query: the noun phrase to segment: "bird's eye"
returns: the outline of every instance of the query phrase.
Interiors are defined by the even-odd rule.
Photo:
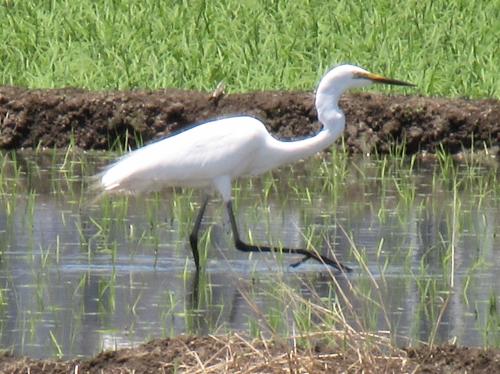
[[[370,78],[366,73],[360,72],[354,72],[353,75],[353,79],[370,79]]]

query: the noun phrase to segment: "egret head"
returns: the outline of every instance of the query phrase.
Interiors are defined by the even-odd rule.
[[[410,86],[414,86],[413,84],[398,80],[381,76],[370,72],[357,66],[351,65],[339,65],[328,71],[319,83],[316,93],[316,106],[318,113],[322,112],[324,113],[331,110],[337,110],[338,101],[343,92],[349,89],[361,87],[369,85],[373,83],[381,83],[393,85]]]
[[[413,86],[413,84],[375,74],[354,65],[339,65],[327,72],[320,82],[317,88],[315,102],[319,119],[323,124],[337,122],[340,126],[338,127],[343,129],[344,123],[342,111],[338,107],[338,102],[342,94],[348,89],[366,86],[373,83],[382,83],[394,85],[409,86]]]
[[[381,83],[393,85],[410,86],[414,86],[413,84],[372,73],[357,66],[351,65],[339,65],[330,70],[322,79],[318,87],[317,92],[319,94],[333,95],[337,97],[347,89],[361,87],[369,85],[373,83]]]

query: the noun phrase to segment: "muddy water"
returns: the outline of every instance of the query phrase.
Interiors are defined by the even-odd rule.
[[[313,160],[258,178],[239,182],[235,188],[235,206],[242,236],[256,243],[275,243],[298,248],[308,243],[325,254],[330,250],[355,270],[347,276],[335,273],[335,278],[320,265],[310,262],[293,269],[288,266],[298,257],[238,253],[232,245],[227,218],[219,200],[212,200],[207,210],[201,247],[207,249],[205,271],[196,277],[187,238],[197,208],[198,194],[192,191],[169,191],[142,197],[94,199],[96,194],[88,190],[89,179],[110,156],[102,154],[54,154],[50,152],[36,155],[23,153],[3,155],[0,204],[0,340],[1,348],[33,357],[62,356],[88,356],[105,349],[136,345],[150,338],[188,334],[210,334],[234,331],[290,334],[301,326],[320,323],[320,317],[305,318],[295,301],[299,296],[323,306],[341,305],[348,324],[367,331],[390,331],[397,344],[454,340],[465,345],[500,345],[498,306],[500,302],[500,197],[497,165],[462,165],[450,168],[445,162],[388,162],[363,159],[329,161]]]

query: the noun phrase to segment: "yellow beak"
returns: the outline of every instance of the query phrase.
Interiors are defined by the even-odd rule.
[[[384,77],[380,75],[372,73],[359,73],[356,75],[360,78],[363,78],[368,79],[375,83],[388,84],[392,85],[409,86],[415,86],[414,84],[390,78]]]

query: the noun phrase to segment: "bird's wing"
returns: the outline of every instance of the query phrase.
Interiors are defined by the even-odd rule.
[[[241,174],[251,160],[252,154],[256,152],[263,134],[267,134],[263,125],[258,121],[249,117],[236,117],[210,122],[136,150],[117,162],[102,174],[101,183],[105,190],[127,190],[131,191],[155,189],[160,185],[186,186],[204,184],[216,177],[222,175],[237,176]]]

